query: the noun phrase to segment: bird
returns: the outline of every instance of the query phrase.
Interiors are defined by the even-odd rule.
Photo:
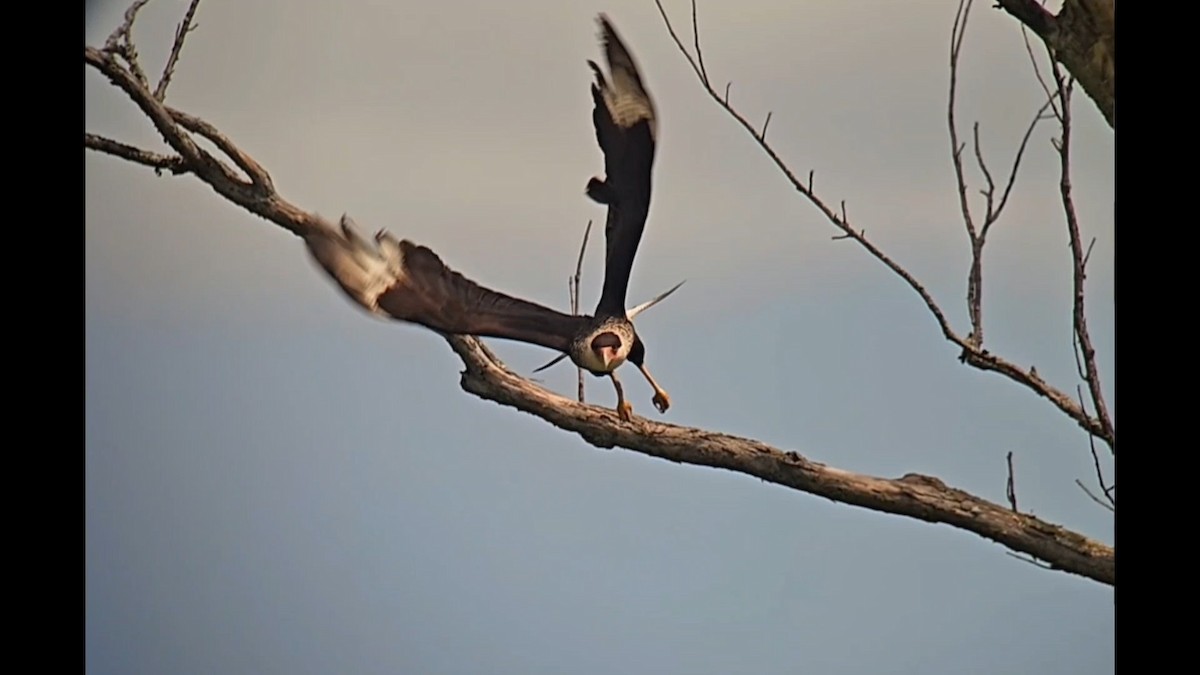
[[[609,78],[594,61],[587,61],[595,77],[591,88],[595,134],[605,159],[605,178],[589,178],[584,194],[607,208],[605,274],[601,297],[592,315],[571,315],[482,286],[447,266],[433,250],[380,229],[372,241],[361,235],[352,219],[344,214],[337,228],[320,217],[303,237],[310,256],[354,302],[378,317],[415,323],[443,333],[508,339],[542,346],[562,353],[539,371],[565,358],[597,377],[609,377],[617,394],[616,412],[620,420],[630,423],[634,415],[615,370],[629,360],[639,369],[654,391],[652,403],[661,414],[671,406],[667,392],[656,382],[645,365],[645,346],[631,320],[674,293],[683,281],[647,302],[626,310],[626,294],[633,263],[648,214],[656,133],[655,109],[631,55],[606,15],[599,15],[600,41],[610,70]]]

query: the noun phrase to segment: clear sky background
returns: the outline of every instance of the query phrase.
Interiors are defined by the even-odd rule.
[[[458,361],[438,337],[420,328],[375,320],[350,303],[308,259],[297,238],[225,201],[193,177],[157,177],[148,169],[86,152],[87,661],[89,673],[911,673],[916,674],[1099,673],[1113,670],[1113,590],[1089,580],[1035,568],[971,533],[833,503],[733,473],[667,463],[623,450],[600,450],[539,420],[461,392]],[[425,243],[476,281],[562,309],[584,224],[604,214],[582,191],[603,163],[591,129],[588,58],[599,58],[594,14],[608,12],[638,60],[661,117],[653,206],[629,292],[635,303],[687,278],[680,292],[639,320],[652,370],[674,399],[666,421],[755,437],[844,469],[891,477],[918,471],[1003,503],[1006,452],[1014,452],[1020,507],[1111,544],[1114,521],[1072,483],[1093,480],[1086,435],[1043,400],[1007,380],[962,366],[913,292],[820,218],[703,92],[671,41],[651,0],[466,2],[212,0],[202,5],[167,100],[216,124],[271,170],[282,195],[302,207]],[[967,238],[958,214],[945,120],[948,44],[956,2],[701,1],[699,11],[708,70],[752,120],[773,112],[769,136],[799,174],[815,168],[817,190],[927,284],[964,334]],[[1069,255],[1049,123],[1034,134],[1011,206],[987,247],[985,305],[988,347],[1074,391]],[[959,118],[965,135],[975,119],[994,170],[1001,174],[1041,99],[1015,20],[982,2],[974,10],[963,59]],[[1097,238],[1087,281],[1091,327],[1113,406],[1113,135],[1089,99],[1077,91],[1074,184],[1085,236]],[[161,149],[161,140],[128,100],[90,70],[85,80],[87,130]],[[144,11],[134,33],[148,70],[159,70],[186,1],[157,0]],[[119,21],[125,1],[89,3],[86,40],[98,45]],[[508,365],[527,373],[553,355],[536,347],[492,341]],[[583,306],[593,308],[601,284],[602,246],[591,246],[584,266]],[[624,378],[637,414],[659,417],[637,372]],[[565,363],[544,374],[547,386],[571,395],[575,370]],[[589,401],[612,406],[611,385],[589,377]],[[688,3],[673,0],[666,7],[686,27]]]

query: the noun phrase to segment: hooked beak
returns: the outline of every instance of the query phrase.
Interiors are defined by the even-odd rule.
[[[606,346],[599,349],[598,353],[605,368],[607,369],[613,361],[615,361],[617,356],[617,352],[615,348]]]

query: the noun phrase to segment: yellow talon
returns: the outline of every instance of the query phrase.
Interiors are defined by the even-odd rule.
[[[661,390],[657,390],[652,400],[653,403],[660,413],[665,413],[670,406],[670,400],[666,392]]]
[[[620,419],[626,422],[631,422],[633,417],[632,406],[628,401],[622,401],[618,403],[617,412]]]

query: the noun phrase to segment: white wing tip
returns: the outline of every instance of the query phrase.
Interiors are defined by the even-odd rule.
[[[398,239],[381,229],[372,241],[362,236],[352,218],[344,213],[339,222],[341,232],[331,228],[320,236],[307,236],[305,240],[308,250],[316,261],[354,301],[373,313],[379,313],[378,297],[405,277],[403,254]]]

